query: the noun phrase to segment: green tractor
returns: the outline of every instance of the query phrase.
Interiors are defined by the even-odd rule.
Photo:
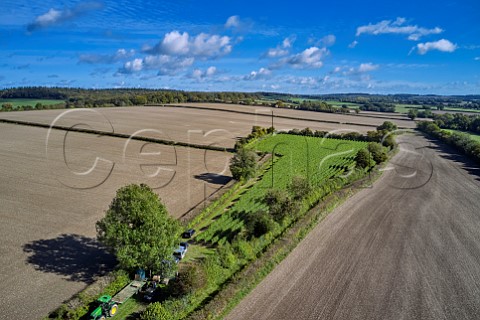
[[[92,320],[103,320],[107,318],[108,317],[112,317],[117,313],[118,309],[118,305],[113,300],[112,302],[112,297],[108,295],[104,295],[97,299],[98,304],[100,305],[90,314]]]

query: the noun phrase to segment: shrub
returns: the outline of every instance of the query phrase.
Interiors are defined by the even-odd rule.
[[[368,145],[368,150],[371,154],[373,159],[376,163],[381,163],[387,160],[387,153],[385,149],[381,144],[374,142],[370,142]]]
[[[205,272],[201,266],[197,265],[187,265],[179,274],[171,286],[171,293],[173,297],[178,297],[193,293],[195,291],[202,288],[206,285],[206,277]]]
[[[390,132],[396,130],[397,130],[397,125],[389,121],[385,121],[382,125],[378,126],[377,129],[379,131],[385,130]]]
[[[288,187],[288,190],[292,196],[294,200],[300,200],[304,198],[311,192],[312,188],[312,187],[309,181],[305,178],[301,176],[294,176],[291,182]]]
[[[271,231],[274,226],[274,222],[271,217],[266,211],[261,210],[248,214],[247,216],[245,224],[249,237],[259,237]]]
[[[358,151],[356,156],[355,158],[356,166],[363,169],[373,166],[374,164],[372,157],[370,153],[367,149],[362,149]]]
[[[148,306],[145,311],[141,314],[140,319],[143,320],[171,320],[173,317],[171,313],[162,306],[163,305],[157,302],[156,302],[149,305]]]

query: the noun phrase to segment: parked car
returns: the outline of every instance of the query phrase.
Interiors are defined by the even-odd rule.
[[[187,252],[189,245],[189,243],[187,242],[180,242],[180,247],[184,248],[184,251]]]
[[[186,248],[179,246],[174,252],[173,254],[174,258],[178,259],[179,260],[183,259],[186,253]],[[175,262],[179,263],[176,261],[175,261]]]
[[[194,229],[190,229],[186,231],[182,234],[182,237],[185,239],[191,238],[195,233],[195,230]]]

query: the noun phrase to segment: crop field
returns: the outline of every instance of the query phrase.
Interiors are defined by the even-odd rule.
[[[40,99],[0,99],[0,105],[7,103],[10,103],[15,109],[15,107],[29,105],[33,107],[38,103],[40,103],[44,105],[52,105],[65,102],[64,100],[41,99]]]
[[[265,206],[260,202],[270,188],[286,189],[288,184],[294,176],[306,177],[315,188],[321,188],[322,184],[330,178],[347,174],[354,165],[354,158],[359,149],[366,147],[367,143],[363,142],[340,140],[279,134],[268,137],[248,147],[260,151],[278,154],[279,156],[270,168],[264,172],[263,177],[236,200],[234,206],[214,222],[202,233],[197,236],[197,240],[201,240],[211,243],[222,243],[242,228],[243,222],[238,216],[261,209]]]
[[[148,144],[138,141],[130,141],[125,149],[125,139],[98,136],[89,134],[75,133],[53,130],[46,146],[47,129],[0,123],[0,160],[3,164],[0,168],[0,207],[2,243],[0,247],[0,262],[2,266],[0,294],[3,298],[2,319],[18,317],[18,301],[22,301],[22,318],[33,319],[43,316],[81,289],[95,277],[112,267],[114,261],[95,243],[95,222],[101,218],[119,187],[132,183],[147,183],[155,188],[173,216],[178,217],[203,200],[205,191],[208,196],[229,180],[229,170],[223,171],[231,155],[227,153],[187,148]],[[85,174],[99,157],[97,167],[89,174]],[[219,173],[218,177],[207,173]],[[162,168],[156,176],[157,168]]]
[[[271,119],[270,115],[272,110],[279,115],[297,118],[297,119],[274,118],[274,126],[278,130],[302,129],[309,126],[312,130],[321,130],[326,131],[337,130],[356,131],[364,133],[373,129],[387,119],[348,116],[314,112],[229,105],[223,105],[230,110],[247,110],[253,114],[230,113],[224,111],[169,107],[130,107],[95,109],[50,110],[0,113],[0,119],[20,120],[48,124],[53,123],[56,118],[60,117],[54,124],[65,126],[73,126],[98,130],[143,136],[175,141],[205,145],[211,144],[224,147],[233,147],[237,138],[248,135],[254,125],[265,127],[271,126]],[[400,126],[414,127],[414,121],[392,120]],[[367,124],[368,126],[322,122],[323,121],[332,121]],[[216,104],[212,107],[223,107]]]

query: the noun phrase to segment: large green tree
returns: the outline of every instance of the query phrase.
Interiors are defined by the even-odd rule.
[[[181,231],[180,224],[170,216],[160,199],[151,188],[144,184],[140,185],[132,184],[119,189],[109,208],[106,212],[106,216],[96,223],[98,239],[115,254],[121,267],[127,270],[133,270],[140,268],[156,273],[165,274],[172,271],[175,266],[172,255]]]
[[[246,149],[242,147],[237,152],[232,159],[230,164],[230,168],[233,178],[237,180],[244,179],[249,179],[255,176],[257,168],[257,155],[253,151]]]

